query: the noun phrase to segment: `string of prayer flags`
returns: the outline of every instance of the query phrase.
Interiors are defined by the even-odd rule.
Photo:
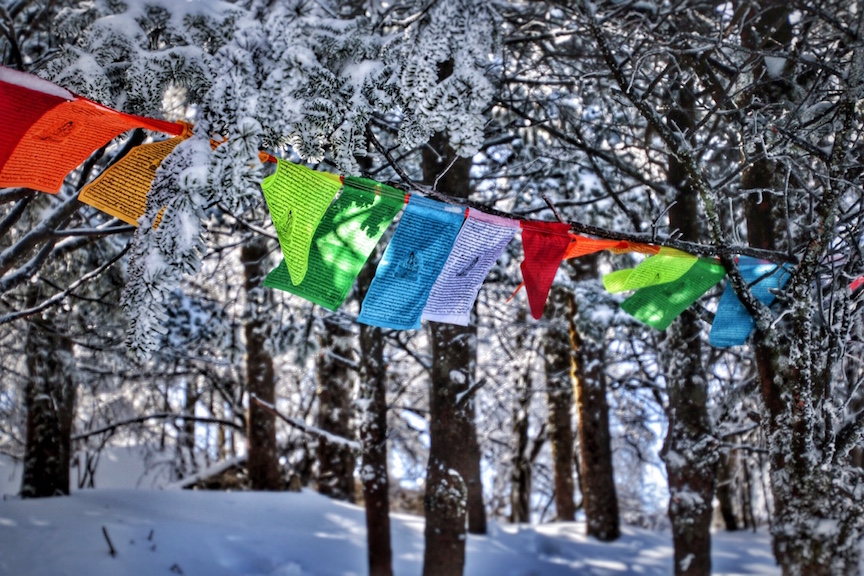
[[[342,186],[341,178],[334,174],[312,170],[303,166],[279,159],[274,173],[264,178],[261,185],[283,254],[291,282],[296,286],[303,281],[307,272],[308,258],[313,236],[321,220],[334,197]]]
[[[432,287],[441,272],[464,220],[464,209],[412,194],[395,232],[383,255],[362,305],[358,321],[370,325],[400,330],[419,328],[422,313]]]
[[[611,293],[617,293],[671,282],[683,276],[697,261],[697,257],[673,248],[661,247],[656,255],[647,258],[634,268],[619,270],[605,275],[602,281],[607,291]]]
[[[469,210],[468,216],[457,236],[452,249],[440,274],[432,287],[428,300],[422,314],[422,319],[466,326],[470,323],[470,313],[479,292],[480,287],[490,270],[520,227],[518,221],[487,214],[474,210]]]
[[[521,221],[524,259],[520,266],[532,316],[536,319],[541,318],[550,289],[557,271],[570,243],[569,224],[558,222],[547,222]]]
[[[156,171],[166,157],[175,149],[177,145],[192,135],[192,124],[185,124],[185,130],[180,136],[157,142],[139,145],[117,162],[103,171],[100,175],[81,190],[78,200],[137,227],[139,218],[145,214],[146,198],[155,177]]]
[[[744,344],[755,327],[755,321],[738,298],[731,283],[727,283],[717,309],[710,333],[709,340],[714,347],[726,347]],[[775,299],[774,291],[784,288],[790,277],[790,270],[788,265],[779,266],[773,263],[742,255],[738,262],[742,277],[750,286],[753,296],[768,307]]]
[[[334,311],[340,307],[349,293],[355,279],[386,229],[405,204],[405,193],[394,188],[366,179],[347,176],[341,193],[326,212],[313,236],[308,261],[308,269],[304,280],[295,286],[291,281],[288,269],[284,260],[265,277],[264,286],[275,288],[289,292]]]
[[[17,104],[4,104],[4,121],[13,125],[4,135],[4,156],[0,157],[0,187],[25,187],[54,194],[59,191],[66,176],[94,152],[125,131],[136,128],[143,128],[178,135],[184,130],[180,124],[141,117],[119,112],[84,98],[73,95],[73,99],[63,98],[55,105],[50,105],[54,100],[45,96],[44,84],[33,81],[35,89],[17,82],[18,77],[5,70],[0,82],[6,94],[16,99]],[[19,118],[11,118],[8,113],[30,98],[38,102],[42,113],[34,120],[35,114],[26,114]]]
[[[673,320],[712,287],[722,280],[725,274],[725,269],[718,261],[708,258],[699,258],[689,270],[676,280],[662,284],[641,288],[621,304],[621,308],[642,322],[659,330],[666,330]]]

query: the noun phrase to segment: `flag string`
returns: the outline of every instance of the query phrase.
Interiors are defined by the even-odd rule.
[[[285,260],[268,275],[263,285],[285,290],[333,310],[342,305],[361,268],[391,222],[404,209],[395,233],[387,246],[360,310],[358,321],[398,329],[418,328],[421,318],[463,324],[467,322],[482,281],[519,228],[525,256],[520,266],[524,281],[509,300],[525,285],[532,316],[540,319],[556,273],[562,261],[599,251],[648,253],[648,257],[635,268],[606,274],[603,282],[611,292],[635,291],[621,307],[644,323],[661,330],[726,275],[717,255],[741,255],[748,260],[742,269],[760,300],[769,305],[775,292],[783,288],[796,258],[791,254],[737,245],[724,246],[708,245],[652,234],[615,231],[581,222],[565,220],[547,195],[542,196],[558,221],[532,219],[466,199],[456,198],[412,180],[367,126],[368,139],[410,190],[368,179],[308,169],[260,149],[258,159],[277,168],[262,181],[262,188]],[[174,138],[137,146],[82,189],[79,200],[136,226],[159,165],[183,140],[192,136],[193,125],[122,113],[29,74],[0,67],[0,187],[25,187],[49,193],[58,192],[66,175],[97,150],[128,129],[139,128],[167,134]],[[725,327],[711,339],[716,346],[740,345],[754,328],[752,321],[728,285],[713,324]],[[209,140],[213,150],[228,140]],[[766,279],[752,277],[759,270]]]

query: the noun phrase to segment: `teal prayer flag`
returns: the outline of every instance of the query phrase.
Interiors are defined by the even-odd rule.
[[[743,344],[755,327],[755,320],[740,301],[730,283],[727,283],[717,309],[709,338],[710,343],[717,347],[726,347]],[[739,259],[739,269],[743,278],[751,287],[752,294],[762,303],[769,306],[775,299],[774,290],[783,289],[790,277],[790,270],[788,265],[779,266],[773,263],[741,255]]]

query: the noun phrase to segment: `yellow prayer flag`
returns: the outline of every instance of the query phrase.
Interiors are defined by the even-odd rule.
[[[171,153],[178,144],[190,136],[192,132],[192,124],[185,124],[185,129],[180,136],[158,142],[137,146],[118,162],[101,173],[98,177],[83,188],[79,196],[80,201],[137,227],[139,218],[144,215],[146,207],[146,198],[151,186],[157,169],[165,158]]]

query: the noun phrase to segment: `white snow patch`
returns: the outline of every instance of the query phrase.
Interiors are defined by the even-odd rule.
[[[75,96],[67,90],[53,83],[33,75],[0,66],[0,81],[47,94],[59,97],[70,101],[75,99]]]

